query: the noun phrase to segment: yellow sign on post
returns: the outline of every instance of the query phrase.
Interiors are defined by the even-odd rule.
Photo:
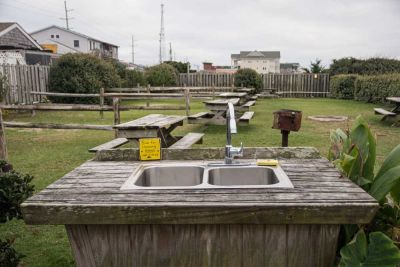
[[[144,161],[149,160],[160,160],[161,158],[161,142],[160,138],[146,138],[142,139],[139,139],[140,156],[140,160]]]

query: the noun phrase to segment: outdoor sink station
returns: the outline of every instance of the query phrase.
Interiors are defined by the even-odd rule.
[[[283,266],[328,267],[334,264],[340,224],[365,224],[371,221],[378,208],[378,204],[372,197],[339,173],[327,159],[321,157],[316,149],[303,147],[255,148],[236,148],[231,145],[230,134],[236,132],[235,124],[227,118],[227,145],[223,148],[161,149],[161,161],[140,161],[140,149],[111,149],[98,151],[94,159],[86,162],[23,203],[22,207],[25,221],[29,224],[61,224],[65,226],[77,266],[264,266],[278,267]],[[278,164],[273,161],[264,159],[278,159]]]

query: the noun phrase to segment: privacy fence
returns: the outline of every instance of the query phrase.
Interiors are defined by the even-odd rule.
[[[4,100],[4,104],[31,104],[35,102],[39,102],[46,96],[39,94],[35,94],[31,92],[48,92],[48,77],[50,66],[20,65],[0,65],[0,72],[6,75],[9,86],[9,90],[5,93]],[[329,95],[329,74],[264,74],[262,77],[264,89],[273,90],[284,97],[325,97]],[[178,85],[192,87],[234,87],[234,75],[222,73],[201,73],[180,74],[178,78]]]
[[[328,96],[330,91],[329,86],[329,74],[262,74],[263,88],[276,91],[279,94],[285,97],[324,97]],[[191,73],[189,74],[180,74],[178,83],[181,87],[182,85],[191,86],[218,87],[225,87],[234,86],[234,74],[216,73]]]

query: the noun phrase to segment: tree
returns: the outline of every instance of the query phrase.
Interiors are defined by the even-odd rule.
[[[262,88],[262,81],[261,77],[256,71],[252,69],[245,68],[243,69],[239,69],[234,75],[234,85],[238,87],[240,86],[251,87],[255,88],[257,90],[255,91],[260,91]]]
[[[326,71],[325,67],[321,64],[322,60],[317,58],[314,63],[311,60],[310,67],[308,68],[301,68],[307,73],[324,73]]]
[[[153,86],[172,86],[176,85],[177,81],[178,74],[176,69],[170,65],[168,64],[163,63],[146,69],[145,74],[146,79],[149,84]]]
[[[175,61],[164,61],[165,64],[168,64],[172,66],[176,69],[178,73],[187,73],[187,69],[189,66],[189,71],[190,69],[190,63],[187,63]]]

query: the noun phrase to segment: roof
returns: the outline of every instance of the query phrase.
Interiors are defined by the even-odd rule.
[[[31,35],[47,30],[52,28],[56,28],[73,34],[89,39],[103,43],[117,47],[119,47],[119,46],[108,42],[102,41],[96,38],[91,37],[87,35],[80,33],[55,25],[52,25],[35,31],[30,33],[32,34]]]
[[[18,23],[14,22],[0,22],[0,37],[5,34],[16,28],[18,28],[23,35],[39,50],[43,50],[39,43],[34,40],[31,36],[31,35],[26,32]]]
[[[259,51],[256,50],[252,51],[240,51],[240,54],[231,54],[231,57],[232,59],[237,58],[235,59],[242,58],[280,58],[280,51]]]

